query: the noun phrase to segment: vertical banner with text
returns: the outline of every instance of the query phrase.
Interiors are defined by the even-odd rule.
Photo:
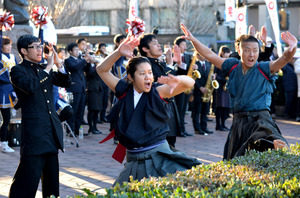
[[[275,39],[277,47],[277,52],[280,57],[282,54],[282,48],[280,40],[280,33],[279,22],[278,11],[277,4],[277,0],[265,0],[266,5],[267,7],[271,22],[273,28],[274,36],[275,34]]]
[[[236,15],[235,0],[226,0],[225,2],[225,6],[226,12],[225,14],[226,18],[226,22],[235,21],[236,19]]]
[[[129,20],[134,20],[136,16],[137,18],[139,15],[138,4],[138,0],[130,0],[129,11]]]
[[[237,39],[240,35],[244,34],[247,34],[247,27],[248,29],[247,21],[247,6],[243,6],[243,7],[236,9],[236,33],[235,35]]]

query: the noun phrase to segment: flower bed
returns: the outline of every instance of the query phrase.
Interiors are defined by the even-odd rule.
[[[295,145],[291,145],[290,149],[278,150],[269,150],[265,152],[250,151],[244,156],[233,159],[229,161],[222,161],[205,166],[201,165],[186,171],[173,174],[166,177],[158,178],[153,177],[139,181],[134,181],[121,185],[117,185],[113,188],[106,189],[107,195],[92,194],[89,190],[85,190],[89,195],[88,197],[168,197],[300,197],[300,143]],[[80,198],[85,196],[76,196]]]

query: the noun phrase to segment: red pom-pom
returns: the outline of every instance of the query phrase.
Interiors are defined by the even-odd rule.
[[[14,25],[14,18],[12,14],[9,13],[11,12],[5,12],[7,11],[0,10],[0,22],[1,30],[11,30]]]
[[[129,35],[135,35],[133,36],[137,37],[144,33],[145,31],[145,25],[144,21],[139,18],[140,17],[135,17],[135,19],[133,20],[126,19],[128,20],[126,20],[126,24],[129,26],[127,30],[126,29],[126,33],[129,33]]]
[[[47,14],[48,16],[47,9],[48,9],[45,5],[44,7],[40,6],[35,6],[32,10],[32,11],[30,16],[34,24],[37,26],[41,25],[42,26],[48,23],[47,18]]]

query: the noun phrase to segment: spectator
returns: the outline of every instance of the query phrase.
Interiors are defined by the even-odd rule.
[[[8,130],[8,126],[10,122],[11,116],[11,110],[17,102],[17,99],[16,94],[12,86],[9,76],[9,72],[11,71],[12,67],[16,65],[17,61],[15,57],[11,52],[12,47],[10,38],[8,37],[3,37],[2,40],[2,47],[1,45],[2,54],[0,53],[1,58],[0,69],[0,112],[1,110],[2,118],[3,122],[0,131],[0,140],[1,138],[0,147],[1,151],[4,152],[9,153],[14,152],[14,150],[8,146],[7,135]]]

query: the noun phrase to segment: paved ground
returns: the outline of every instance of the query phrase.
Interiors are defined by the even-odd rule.
[[[80,145],[78,148],[66,141],[65,144],[65,153],[61,153],[59,156],[60,160],[60,187],[61,197],[64,198],[68,195],[80,194],[84,191],[80,189],[87,188],[102,193],[104,192],[104,188],[110,187],[122,169],[123,165],[113,160],[111,156],[115,148],[115,146],[111,140],[103,144],[98,144],[99,140],[102,140],[108,133],[109,124],[99,124],[98,127],[105,134],[95,135],[90,135],[79,141]],[[193,137],[177,138],[176,146],[179,150],[184,151],[190,156],[196,157],[201,161],[207,164],[219,161],[222,159],[223,147],[227,136],[227,132],[214,131],[214,133],[208,136],[194,135]],[[18,165],[19,155],[19,148],[14,148],[17,152],[10,154],[0,153],[0,198],[7,197],[12,179],[15,171]],[[277,122],[284,136],[290,144],[295,144],[296,142],[300,142],[300,122],[297,122],[289,120],[277,119]],[[186,131],[193,132],[192,124],[190,114],[187,114],[186,119]],[[208,123],[208,128],[213,131],[215,127],[214,117],[209,117],[213,119],[213,121]],[[36,197],[41,197],[41,188],[40,186]],[[226,123],[229,127],[231,123],[231,119],[230,118]],[[87,131],[87,126],[84,126],[84,130]],[[71,137],[68,139],[74,142]]]

